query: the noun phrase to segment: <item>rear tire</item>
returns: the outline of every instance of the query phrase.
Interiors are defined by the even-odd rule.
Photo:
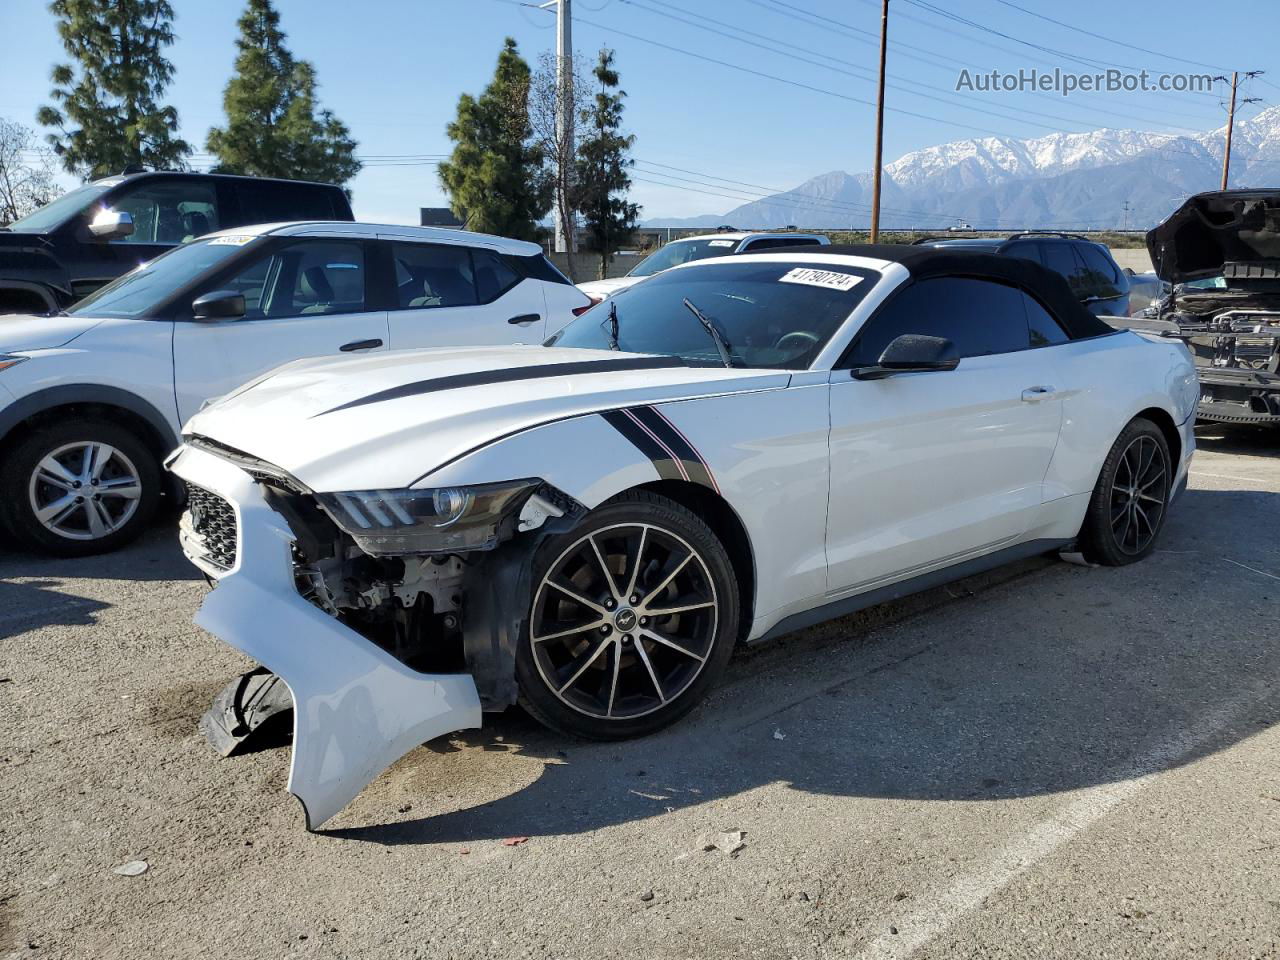
[[[6,452],[0,467],[0,519],[19,543],[38,552],[63,557],[76,557],[111,551],[138,537],[156,512],[162,485],[161,468],[151,450],[135,435],[114,423],[94,418],[76,418],[40,426]]]
[[[724,672],[738,635],[738,585],[725,547],[703,521],[678,503],[647,492],[629,492],[601,506],[574,530],[548,539],[535,554],[530,617],[517,651],[516,668],[521,704],[538,722],[563,733],[594,740],[617,740],[647,735],[675,722],[695,707]]]
[[[1079,537],[1081,551],[1087,560],[1106,566],[1126,565],[1143,559],[1154,550],[1165,521],[1173,476],[1173,466],[1167,442],[1161,430],[1150,420],[1140,417],[1129,422],[1114,443],[1104,462]]]

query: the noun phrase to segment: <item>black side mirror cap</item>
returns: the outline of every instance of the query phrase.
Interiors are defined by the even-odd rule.
[[[876,366],[857,368],[851,371],[854,379],[879,379],[899,373],[948,371],[956,368],[961,359],[953,342],[945,338],[914,334],[905,334],[897,337],[886,346]]]
[[[195,299],[192,304],[193,316],[198,320],[233,319],[243,317],[246,311],[246,304],[243,294],[233,290],[217,290],[205,294]]]

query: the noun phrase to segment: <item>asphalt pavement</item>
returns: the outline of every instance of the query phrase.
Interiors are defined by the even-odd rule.
[[[281,741],[244,756],[218,759],[194,726],[216,691],[249,663],[190,623],[207,586],[181,557],[168,524],[121,553],[71,562],[0,551],[0,958],[339,957],[504,958],[1277,957],[1280,946],[1280,435],[1203,430],[1188,493],[1174,508],[1159,551],[1140,565],[1108,570],[1037,558],[741,652],[712,698],[677,727],[642,741],[601,745],[563,739],[514,711],[409,753],[318,834],[305,833],[299,806],[284,790],[290,751]]]

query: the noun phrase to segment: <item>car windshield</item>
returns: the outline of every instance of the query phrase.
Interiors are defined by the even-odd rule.
[[[724,256],[733,252],[738,240],[731,238],[714,237],[710,238],[672,241],[634,267],[627,275],[631,277],[646,277],[686,262],[712,257]]]
[[[66,314],[110,318],[140,318],[149,314],[181,287],[242,252],[248,245],[261,238],[254,236],[224,236],[194,241],[175,248],[148,262],[144,263],[80,301],[68,310]]]
[[[81,212],[109,190],[115,183],[101,182],[83,185],[65,194],[24,217],[10,223],[8,229],[15,232],[46,232],[57,227],[71,217]]]
[[[767,261],[734,261],[671,271],[622,292],[589,310],[547,341],[546,346],[612,349],[612,311],[616,309],[617,349],[627,352],[676,356],[693,363],[722,363],[716,340],[703,326],[697,312],[711,322],[726,343],[734,366],[804,370],[881,276],[876,271],[838,264],[810,264],[780,259]]]

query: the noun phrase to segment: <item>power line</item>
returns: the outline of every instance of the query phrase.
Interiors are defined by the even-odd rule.
[[[1227,72],[1229,68],[1214,65],[1179,57],[1165,52],[1153,50],[1132,44],[1055,19],[1037,11],[1031,10],[1009,0],[995,0],[1003,5],[1073,31],[1120,46],[1159,57],[1165,57],[1172,60],[1221,72]]]

